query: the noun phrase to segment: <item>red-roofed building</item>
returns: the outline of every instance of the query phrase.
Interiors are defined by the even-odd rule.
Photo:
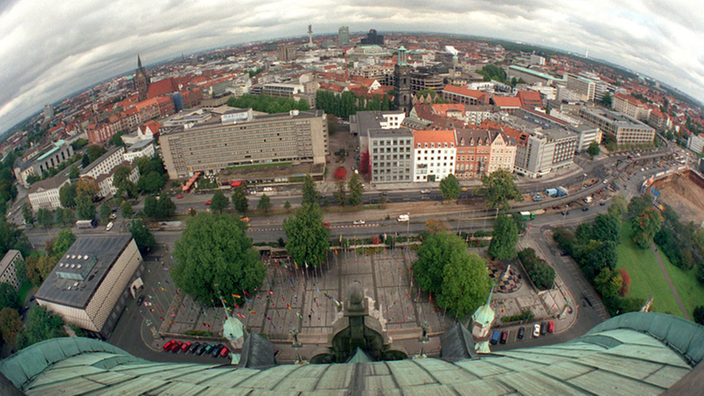
[[[456,157],[455,136],[455,130],[421,130],[413,132],[414,144],[413,181],[416,182],[439,181],[450,174],[454,174]]]
[[[99,124],[91,124],[88,126],[87,133],[88,140],[90,144],[102,144],[108,141],[111,137],[117,133],[116,124],[101,123]]]
[[[148,87],[148,98],[154,98],[160,96],[167,95],[179,91],[178,87],[173,78],[168,78],[166,79],[150,83]]]
[[[519,91],[517,96],[520,100],[523,107],[542,108],[543,106],[542,98],[540,93],[536,91]]]
[[[514,114],[521,106],[521,100],[517,97],[499,97],[493,96],[495,97],[491,97],[491,103],[497,106],[501,110],[509,113],[510,114]]]
[[[649,116],[649,110],[646,105],[634,97],[620,93],[615,93],[613,97],[613,108],[617,111],[623,113],[639,120],[647,120]]]
[[[155,120],[150,120],[143,124],[138,127],[137,132],[137,137],[141,140],[155,139],[159,137],[160,124]]]
[[[651,109],[650,114],[648,118],[648,124],[653,127],[659,132],[673,128],[672,127],[672,122],[667,114],[662,113],[659,109]]]
[[[456,134],[457,155],[456,176],[460,179],[471,179],[480,177],[486,174],[490,174],[499,169],[505,169],[513,172],[516,154],[516,140],[503,133],[498,129],[457,129]]]
[[[464,87],[460,87],[448,84],[443,88],[442,93],[444,99],[453,103],[458,103],[474,105],[479,104],[489,104],[489,96],[483,92],[469,89]]]

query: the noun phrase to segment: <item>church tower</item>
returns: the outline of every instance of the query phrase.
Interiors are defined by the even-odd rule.
[[[138,100],[141,101],[148,99],[148,88],[150,81],[145,69],[143,68],[140,56],[138,54],[138,67],[135,72],[135,87],[138,92]]]
[[[397,110],[403,110],[408,115],[412,108],[411,98],[412,99],[409,73],[410,67],[407,63],[407,57],[406,50],[402,45],[398,51],[398,61],[394,71],[394,85],[395,95],[394,102]]]
[[[482,353],[490,353],[490,345],[489,341],[491,334],[491,326],[493,323],[495,316],[494,312],[490,305],[493,287],[489,294],[489,296],[485,305],[479,307],[472,316],[472,334],[475,347],[477,352]]]

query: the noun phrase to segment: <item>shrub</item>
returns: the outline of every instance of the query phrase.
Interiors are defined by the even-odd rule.
[[[622,282],[622,286],[619,291],[618,293],[621,297],[625,297],[630,291],[630,287],[631,281],[630,276],[627,271],[626,269],[619,269],[620,275],[621,273]]]
[[[546,262],[535,255],[535,251],[531,248],[527,248],[518,253],[520,259],[528,275],[537,288],[541,290],[547,290],[553,285],[555,278],[555,270]]]
[[[187,335],[197,336],[206,337],[210,337],[212,336],[212,332],[203,330],[188,330],[184,333]]]
[[[513,322],[518,321],[528,321],[532,320],[534,316],[532,312],[528,309],[522,311],[520,315],[506,316],[501,319],[505,323]]]
[[[339,167],[335,170],[334,175],[334,177],[337,179],[344,179],[346,175],[346,169],[343,167]]]

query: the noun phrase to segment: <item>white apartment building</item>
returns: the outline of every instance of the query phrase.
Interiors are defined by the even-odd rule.
[[[96,179],[103,174],[107,174],[124,161],[124,157],[125,147],[116,147],[111,149],[93,162],[87,167],[82,170],[80,174],[81,177],[90,177]]]
[[[61,207],[59,191],[64,185],[69,184],[69,177],[65,174],[60,174],[48,179],[43,180],[33,183],[30,188],[28,195],[29,202],[35,212],[42,208],[53,211],[60,207]]]
[[[0,262],[0,283],[7,283],[13,286],[17,291],[22,286],[17,276],[16,271],[16,262],[23,260],[22,253],[18,250],[10,249],[5,255]]]
[[[688,149],[700,154],[704,153],[704,137],[691,134],[688,139],[688,143],[687,145]]]
[[[413,165],[413,182],[419,182],[436,181],[438,182],[450,174],[454,174],[455,168],[457,150],[455,146],[455,130],[425,130],[425,131],[413,131],[414,142]]]

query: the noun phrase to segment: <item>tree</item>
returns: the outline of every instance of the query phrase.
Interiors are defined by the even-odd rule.
[[[272,204],[270,198],[265,194],[263,194],[260,198],[257,207],[259,210],[263,210],[266,214],[268,214],[273,205]]]
[[[386,208],[386,203],[387,205],[388,200],[386,196],[383,195],[379,197],[378,200],[379,207],[383,209]]]
[[[623,217],[628,211],[628,205],[626,200],[621,194],[615,194],[611,199],[611,204],[608,208],[608,213],[612,215],[620,221]]]
[[[132,206],[129,201],[126,200],[121,203],[120,209],[121,207],[121,214],[123,218],[127,219],[132,218],[133,214],[133,210]]]
[[[146,216],[150,218],[156,218],[158,213],[157,210],[157,201],[155,197],[151,195],[149,195],[145,197],[143,211]]]
[[[218,294],[222,295],[232,306],[233,294],[240,294],[244,291],[252,292],[260,286],[266,274],[266,268],[259,258],[259,254],[253,249],[251,239],[245,236],[245,224],[227,214],[209,214],[205,213],[188,219],[181,237],[175,244],[174,255],[178,264],[171,271],[171,276],[177,286],[198,301],[210,304],[218,301]]]
[[[121,147],[125,146],[125,144],[121,137],[123,136],[125,132],[123,131],[119,131],[109,139],[110,144],[111,144],[117,147]]]
[[[700,306],[695,307],[693,314],[693,318],[695,322],[701,325],[704,325],[704,306]]]
[[[437,219],[428,219],[425,224],[426,228],[425,231],[431,234],[444,233],[448,232],[450,228],[444,221]]]
[[[478,188],[477,193],[484,196],[485,202],[492,208],[510,209],[509,200],[523,200],[522,195],[515,182],[513,174],[509,171],[505,169],[500,169],[488,175],[482,176],[482,185]]]
[[[646,195],[640,195],[632,198],[629,203],[627,207],[628,214],[631,218],[640,216],[643,211],[648,208],[652,208],[652,198]]]
[[[620,244],[620,221],[615,216],[608,214],[599,214],[595,219],[592,226],[592,238],[599,241],[611,241],[617,244]]]
[[[10,345],[15,346],[17,341],[17,337],[24,331],[24,324],[17,310],[5,307],[0,312],[0,329],[2,334],[2,338]]]
[[[74,183],[69,183],[61,187],[59,191],[59,196],[61,205],[65,208],[72,208],[76,206],[75,200],[77,196],[76,188],[78,184]]]
[[[290,211],[291,207],[291,205],[289,201],[287,199],[284,204],[284,209],[288,212]]]
[[[237,186],[233,191],[232,200],[234,209],[239,213],[245,215],[249,206],[246,189],[242,186]]]
[[[11,284],[3,282],[4,283],[0,283],[0,309],[8,308],[15,309],[19,309],[22,302],[19,301],[19,297],[16,290]]]
[[[139,190],[145,193],[155,194],[160,191],[164,184],[164,176],[154,170],[139,178],[137,186]],[[147,162],[150,164],[152,162]]]
[[[516,247],[515,247],[518,240],[518,229],[514,220],[505,214],[500,214],[494,222],[493,229],[493,235],[488,250],[489,256],[495,259],[505,260],[514,258],[517,254]]]
[[[125,166],[119,166],[115,171],[113,178],[113,186],[117,188],[119,191],[123,191],[128,194],[129,197],[135,197],[138,191],[137,186],[135,183],[129,180],[130,175],[132,171],[131,167]],[[116,195],[122,195],[121,193]]]
[[[63,225],[73,225],[76,221],[76,215],[74,211],[70,209],[67,208],[63,210]]]
[[[338,180],[337,179],[336,184],[337,189],[334,193],[334,197],[337,204],[341,206],[344,206],[347,202],[346,188],[343,180]]]
[[[132,221],[129,230],[137,245],[141,252],[145,252],[156,244],[155,239],[152,233],[148,227],[139,219]]]
[[[526,219],[519,213],[521,212],[514,212],[510,215],[512,219],[515,223],[519,234],[522,234],[526,232]]]
[[[588,147],[587,149],[587,153],[590,157],[592,159],[597,156],[598,156],[600,152],[600,148],[599,144],[595,141],[592,141]]]
[[[70,247],[76,240],[76,236],[72,233],[70,229],[65,229],[58,232],[56,239],[53,246],[53,255],[57,257],[61,257]]]
[[[56,210],[55,215],[55,223],[58,225],[65,225],[64,214],[64,209],[60,207],[59,206]]]
[[[613,271],[608,268],[603,268],[597,276],[594,281],[595,287],[603,297],[608,298],[616,296],[618,292],[622,286],[622,279],[620,273],[617,271]]]
[[[66,337],[67,335],[64,329],[64,323],[61,317],[49,311],[45,307],[39,306],[35,306],[29,310],[24,331],[17,337],[17,345],[20,350],[34,344],[48,339],[60,337]]]
[[[107,203],[103,203],[100,207],[99,212],[100,218],[104,221],[110,220],[109,219],[109,217],[112,212],[110,207],[109,207]]]
[[[86,153],[89,159],[89,163],[91,163],[107,152],[107,150],[101,146],[97,145],[89,145],[86,149]]]
[[[440,181],[440,191],[443,196],[445,200],[454,200],[458,198],[460,194],[460,188],[459,183],[457,179],[454,174],[450,174]]]
[[[610,93],[607,92],[602,98],[601,103],[604,106],[611,109],[613,100]]]
[[[302,203],[314,203],[318,201],[319,195],[316,189],[315,183],[313,179],[309,174],[304,177],[302,188]]]
[[[34,224],[35,220],[34,215],[32,208],[32,206],[28,203],[30,202],[24,202],[22,206],[22,212],[25,223],[30,225]]]
[[[305,203],[298,209],[293,217],[289,217],[284,220],[283,225],[287,240],[286,243],[286,248],[294,263],[301,265],[317,267],[322,265],[322,261],[327,259],[327,253],[329,249],[329,240],[330,232],[328,228],[323,225],[323,220],[322,211],[317,203]]]
[[[96,180],[88,178],[80,178],[76,183],[76,192],[77,196],[83,195],[88,197],[92,199],[100,190]]]
[[[76,198],[76,205],[77,215],[79,219],[84,220],[94,220],[96,216],[96,211],[95,206],[90,197],[82,194]]]
[[[346,176],[346,170],[344,167],[340,166],[335,170],[334,175],[335,179],[344,179]]]
[[[50,210],[44,208],[40,208],[37,212],[37,221],[42,227],[46,228],[50,227],[53,223],[54,217]]]
[[[77,179],[80,177],[80,173],[78,167],[74,164],[72,165],[71,166],[69,172],[69,178],[73,180]]]
[[[171,199],[166,193],[167,192],[162,192],[157,203],[156,209],[158,218],[163,219],[168,218],[174,215],[176,207],[174,203]]]
[[[417,281],[420,288],[434,294],[439,295],[442,291],[445,266],[454,258],[462,255],[468,251],[465,242],[457,236],[449,234],[445,232],[437,232],[424,236],[423,242],[418,250],[417,259],[413,264],[413,268],[414,276]]]
[[[221,213],[229,206],[229,198],[225,197],[222,191],[218,189],[214,193],[211,199],[210,209],[216,212]]]
[[[353,174],[348,183],[349,195],[349,204],[352,206],[356,206],[362,203],[362,196],[364,189],[364,187],[362,183],[361,178],[358,174]]]
[[[631,281],[630,276],[627,271],[626,269],[621,268],[619,271],[622,281],[622,285],[618,293],[620,297],[624,297],[629,294]]]
[[[618,256],[616,252],[616,243],[609,241],[604,242],[592,240],[580,249],[577,258],[587,279],[592,280],[600,273],[602,269],[606,268],[614,270],[618,261]]]
[[[633,241],[639,248],[644,249],[649,248],[656,233],[660,230],[661,224],[663,219],[658,210],[652,207],[649,207],[641,212],[639,216],[632,218]]]
[[[442,292],[438,297],[438,305],[452,312],[456,312],[458,316],[463,317],[473,312],[486,301],[491,289],[492,282],[488,274],[484,260],[474,253],[468,253],[466,249],[453,255],[443,270]]]

